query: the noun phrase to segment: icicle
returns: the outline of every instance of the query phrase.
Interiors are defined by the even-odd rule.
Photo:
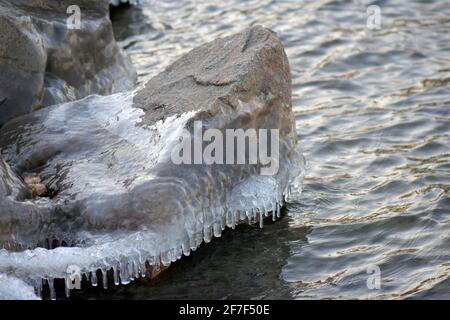
[[[272,208],[272,220],[275,221],[276,221],[276,210],[277,204],[278,203],[274,202]]]
[[[233,228],[234,227],[233,220],[233,215],[231,211],[229,209],[226,213],[226,226],[231,227],[229,228]]]
[[[134,266],[134,262],[133,258],[130,258],[128,262],[128,272],[129,280],[132,281],[135,279]]]
[[[133,269],[134,274],[134,278],[137,279],[140,277],[139,263],[139,259],[133,262],[133,266],[134,270]]]
[[[241,221],[245,221],[247,217],[247,212],[243,210],[239,210],[239,217],[238,221],[240,222]]]
[[[156,271],[160,271],[161,261],[159,257],[155,257],[155,260],[153,266]]]
[[[208,243],[210,242],[212,237],[212,233],[211,226],[207,226],[209,227],[205,227],[203,233],[203,240],[206,242],[204,243]]]
[[[281,205],[278,201],[277,203],[277,207],[276,211],[277,209],[276,214],[279,219],[281,216]]]
[[[239,219],[239,214],[238,210],[235,210],[232,214],[232,229],[236,229],[235,228]]]
[[[120,278],[120,283],[124,285],[129,284],[130,282],[130,277],[128,271],[128,265],[127,261],[122,261],[120,264],[119,270]]]
[[[281,207],[284,205],[284,197],[282,192],[279,197],[279,201],[278,202]]]
[[[195,235],[191,235],[189,238],[190,243],[190,247],[192,251],[195,251],[197,247],[196,246],[196,242]]]
[[[102,275],[103,288],[106,289],[108,289],[108,282],[107,273],[107,269],[101,269]]]
[[[177,261],[177,248],[173,248],[169,250],[169,258],[171,262],[173,262]]]
[[[190,245],[189,240],[186,236],[184,240],[182,243],[182,249],[183,253],[185,256],[189,256],[190,254]]]
[[[149,265],[154,266],[157,264],[157,259],[158,261],[159,257],[152,256],[147,259],[149,264]],[[145,261],[144,264],[145,266]]]
[[[43,284],[43,280],[40,278],[36,281],[35,288],[36,295],[42,298]]]
[[[195,236],[196,244],[196,248],[198,248],[203,241],[203,232],[201,231],[199,232],[197,232]]]
[[[147,275],[147,264],[145,260],[141,263],[140,270],[141,268],[141,277],[146,277]]]
[[[67,284],[66,278],[64,282],[65,292],[66,298],[70,298],[70,296],[71,290]]]
[[[120,284],[119,277],[119,267],[116,265],[114,265],[113,268],[113,275],[114,283],[116,286]]]
[[[90,277],[91,282],[92,286],[96,287],[97,285],[97,277],[96,270],[94,271],[92,271]]]
[[[122,285],[126,285],[130,283],[132,280],[132,279],[128,271],[128,268],[120,272],[120,280]]]
[[[222,230],[221,225],[220,223],[216,222],[213,227],[214,229],[214,236],[217,237],[221,237]]]
[[[225,230],[226,224],[226,214],[223,214],[221,222],[221,227],[222,231]]]
[[[252,206],[249,217],[249,222],[250,224],[254,224],[255,222],[255,210]]]
[[[182,258],[183,252],[182,248],[183,247],[179,246],[176,249],[176,258],[177,260]]]
[[[49,288],[50,294],[50,299],[52,300],[56,300],[56,292],[54,288],[54,279],[52,278],[48,278],[47,280]]]
[[[170,265],[171,260],[169,256],[169,251],[165,251],[161,253],[161,262],[163,266],[167,266]]]
[[[291,196],[291,187],[289,186],[286,191],[285,194],[285,202],[288,202],[290,200]]]
[[[250,212],[247,210],[243,211],[245,212],[245,215],[247,219],[248,224],[251,224],[250,216]]]
[[[239,219],[236,218],[237,212],[236,210],[231,212],[232,218],[232,228],[234,229],[237,223],[237,220]]]
[[[260,228],[264,228],[263,227],[264,213],[262,209],[259,209],[259,224]]]

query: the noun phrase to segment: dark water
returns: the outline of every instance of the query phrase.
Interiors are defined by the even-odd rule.
[[[281,221],[267,224],[262,230],[249,226],[242,226],[201,247],[197,252],[175,264],[152,283],[137,283],[110,291],[93,291],[92,297],[151,299],[156,298],[249,298],[253,299],[352,298],[450,298],[450,3],[446,1],[224,1],[213,4],[203,1],[150,1],[143,9],[127,8],[113,14],[116,36],[129,54],[138,70],[141,84],[196,45],[240,30],[249,25],[260,24],[275,30],[285,45],[293,75],[293,99],[298,131],[307,161],[307,168],[303,194],[290,202]],[[381,8],[381,28],[375,31],[367,28],[366,8],[372,3]],[[369,285],[375,279],[380,279],[380,290]]]

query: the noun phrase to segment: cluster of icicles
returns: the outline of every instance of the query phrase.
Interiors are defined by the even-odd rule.
[[[271,217],[274,222],[281,214],[281,208],[291,195],[291,186],[282,195],[274,198],[270,205],[264,203],[258,208],[253,208],[247,211],[237,210],[233,212],[229,211],[223,215],[221,223],[216,223],[204,227],[202,231],[196,233],[187,241],[176,248],[163,252],[156,256],[149,254],[144,248],[136,247],[129,252],[121,254],[119,258],[103,257],[101,262],[96,259],[88,259],[97,254],[89,252],[89,248],[75,247],[69,248],[84,250],[79,252],[83,258],[90,257],[86,260],[90,266],[85,269],[81,269],[80,276],[82,280],[90,282],[95,287],[100,284],[107,290],[109,282],[108,272],[112,273],[113,281],[115,285],[121,284],[125,285],[138,278],[145,277],[149,266],[156,272],[162,268],[180,259],[183,255],[188,256],[191,251],[195,251],[203,241],[207,243],[211,241],[213,237],[220,237],[225,227],[235,228],[237,224],[244,222],[251,224],[258,223],[262,229],[264,218]],[[14,274],[14,276],[18,276],[34,287],[37,296],[44,297],[44,286],[48,287],[50,299],[56,299],[55,279],[64,278],[64,274],[57,278],[45,277],[37,277]],[[51,259],[52,250],[37,248],[30,252],[41,252],[47,259]],[[70,278],[65,277],[65,295],[69,298],[71,289],[66,281]],[[140,235],[134,234],[135,240],[145,241],[145,232]],[[5,260],[4,254],[12,254],[0,249],[0,262]],[[26,260],[12,259],[11,264],[26,263]],[[56,267],[48,266],[50,270],[61,267],[55,262]],[[126,237],[122,242],[127,242],[132,239]],[[113,245],[120,246],[120,240]],[[24,269],[29,268],[24,265]]]

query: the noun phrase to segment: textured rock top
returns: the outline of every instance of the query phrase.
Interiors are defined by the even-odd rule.
[[[144,89],[137,94],[134,100],[137,106],[147,111],[146,120],[151,123],[177,113],[198,110],[210,112],[224,105],[233,108],[238,108],[236,101],[228,98],[236,93],[240,100],[246,101],[250,97],[263,93],[278,96],[290,107],[291,87],[291,78],[288,61],[282,45],[273,31],[256,25],[237,34],[224,38],[220,38],[193,49],[147,83]]]
[[[192,50],[154,78],[135,96],[130,92],[104,96],[91,96],[75,102],[50,106],[16,118],[0,127],[0,147],[4,162],[0,157],[0,245],[9,249],[0,252],[0,274],[7,272],[29,283],[50,278],[64,278],[67,274],[67,266],[76,265],[92,279],[98,268],[105,274],[113,265],[123,284],[130,281],[129,267],[148,262],[152,266],[167,265],[194,250],[203,242],[209,242],[213,236],[219,237],[226,226],[233,228],[242,221],[259,222],[262,227],[264,218],[271,211],[273,220],[280,216],[280,206],[291,182],[302,172],[302,158],[298,148],[291,103],[291,80],[288,62],[281,43],[272,31],[261,27],[252,27],[232,36],[213,41]],[[269,158],[276,169],[272,174],[262,175],[260,169],[268,163],[233,162],[199,163],[173,161],[172,153],[180,144],[179,137],[184,137],[190,146],[197,137],[185,135],[186,131],[194,132],[196,119],[205,123],[205,128],[213,128],[221,132],[227,129],[275,129],[275,139],[270,138],[270,148],[278,148]],[[70,245],[52,250],[37,249],[24,252],[22,248],[46,245],[48,239],[66,243]],[[227,154],[235,155],[235,149],[226,147]]]

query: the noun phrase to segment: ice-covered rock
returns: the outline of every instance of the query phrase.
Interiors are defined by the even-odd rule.
[[[136,73],[130,61],[115,42],[109,15],[108,1],[104,0],[97,1],[85,0],[0,0],[0,83],[0,125],[17,116],[28,113],[41,107],[82,98],[90,94],[108,94],[132,88],[136,79]]]
[[[65,278],[68,267],[75,265],[96,285],[100,274],[105,284],[107,270],[111,269],[116,283],[126,283],[144,274],[148,264],[158,271],[160,265],[165,266],[196,249],[203,241],[209,242],[213,236],[219,237],[226,226],[233,228],[241,221],[262,223],[265,216],[277,219],[290,185],[303,173],[303,158],[299,150],[291,105],[291,79],[288,61],[281,43],[273,32],[261,27],[252,27],[232,36],[210,42],[192,50],[146,84],[142,91],[104,96],[91,96],[79,101],[48,107],[8,122],[0,129],[0,144],[5,160],[19,176],[39,175],[48,190],[48,196],[21,201],[31,204],[32,213],[16,218],[16,211],[1,211],[3,243],[13,243],[26,248],[38,244],[59,244],[63,241],[73,246],[53,248],[47,246],[30,250],[0,250],[0,272],[9,273],[39,288],[44,278],[52,289],[54,278]],[[226,129],[279,130],[278,170],[269,175],[261,175],[262,164],[176,164],[173,160],[173,152],[183,136],[191,146],[198,121],[203,121],[203,129],[212,128],[224,133]]]

